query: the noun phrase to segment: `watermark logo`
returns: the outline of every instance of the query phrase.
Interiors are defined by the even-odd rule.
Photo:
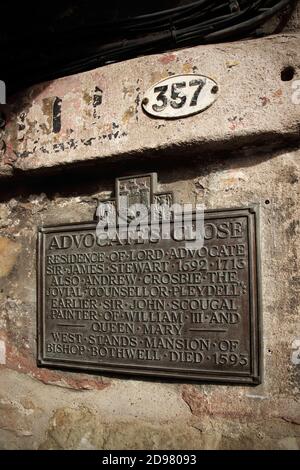
[[[202,249],[204,242],[204,206],[197,204],[194,211],[192,204],[181,204],[175,203],[172,191],[162,192],[157,192],[157,173],[149,173],[134,176],[122,177],[116,179],[115,197],[99,202],[96,213],[98,220],[96,231],[99,246],[105,246],[115,244],[125,245],[162,242],[170,240],[183,241],[187,249]]]
[[[294,80],[292,84],[292,91],[293,89],[292,98],[292,103],[296,105],[300,105],[300,80]]]
[[[121,196],[119,202],[119,210],[117,211],[114,205],[103,202],[99,203],[96,214],[98,218],[96,233],[99,244],[104,246],[112,242],[123,244],[140,243],[150,242],[153,243],[163,240],[169,240],[184,241],[187,248],[202,248],[204,239],[204,205],[197,204],[194,212],[191,204],[156,204],[154,203],[149,206],[141,203],[128,204],[128,198]]]
[[[0,80],[0,104],[6,104],[6,86],[4,81]]]

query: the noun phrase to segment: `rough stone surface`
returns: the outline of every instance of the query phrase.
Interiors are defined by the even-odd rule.
[[[299,364],[294,359],[299,343],[299,267],[297,257],[299,253],[299,206],[300,150],[274,150],[270,147],[268,151],[258,149],[243,149],[202,160],[195,157],[166,166],[163,160],[156,161],[161,191],[175,190],[178,202],[203,203],[209,208],[246,206],[252,203],[261,204],[262,279],[263,295],[264,376],[262,385],[254,387],[189,384],[178,381],[142,380],[36,368],[36,283],[35,258],[37,225],[90,220],[93,216],[98,198],[110,195],[115,176],[121,176],[125,172],[116,164],[110,175],[98,173],[95,166],[79,183],[66,185],[65,178],[49,185],[47,175],[35,186],[28,184],[0,204],[1,224],[0,339],[5,346],[5,354],[0,367],[0,448],[13,449],[117,449],[295,449],[300,447]],[[134,167],[138,173],[155,169],[145,162]]]
[[[299,139],[300,121],[300,105],[292,100],[294,81],[300,79],[299,4],[284,34],[257,40],[197,47],[154,56],[143,57],[36,86],[15,97],[5,110],[7,121],[5,133],[0,129],[0,249],[0,449],[300,449],[300,414],[299,393],[300,371],[299,277],[300,219],[299,199],[300,161]],[[177,203],[202,203],[208,208],[236,207],[260,204],[260,226],[263,312],[263,383],[256,387],[226,386],[96,375],[36,367],[36,250],[37,226],[92,220],[99,198],[110,197],[115,177],[157,170],[159,179],[159,191],[175,191]],[[142,112],[140,103],[145,90],[155,82],[169,75],[194,72],[206,74],[220,83],[221,93],[216,103],[204,113],[176,121],[154,120]],[[61,120],[53,124],[53,104],[56,96],[61,99]],[[295,67],[293,80],[281,81],[281,71],[288,66]]]
[[[34,86],[15,98],[11,104],[6,106],[7,123],[4,137],[5,147],[2,153],[0,173],[5,174],[12,169],[31,170],[102,159],[132,156],[138,157],[153,152],[165,151],[165,158],[175,152],[183,154],[187,147],[202,153],[226,147],[260,144],[272,140],[299,139],[300,119],[299,107],[292,103],[292,81],[281,81],[281,72],[287,65],[295,68],[295,79],[299,78],[300,51],[299,47],[300,35],[293,33],[234,43],[201,46],[158,55],[137,58],[126,62],[113,64],[91,71]],[[146,90],[157,81],[170,75],[182,73],[201,73],[214,79],[220,85],[220,96],[211,108],[188,119],[174,120],[158,120],[148,116],[142,111],[141,100]],[[61,112],[53,117],[54,101],[61,105]]]
[[[8,238],[0,237],[0,255],[2,263],[0,269],[0,277],[7,276],[13,268],[16,261],[18,253],[21,247],[16,243],[12,241]]]

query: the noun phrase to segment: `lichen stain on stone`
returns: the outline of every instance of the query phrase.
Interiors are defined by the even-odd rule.
[[[226,61],[226,67],[229,69],[231,69],[239,65],[240,63],[240,62],[236,60],[232,60],[230,61]]]
[[[184,64],[183,65],[182,70],[184,74],[188,74],[193,72],[193,66],[191,64],[187,63],[186,63]]]
[[[125,112],[123,115],[122,120],[123,124],[127,124],[130,119],[135,115],[135,111],[134,106],[130,106]]]
[[[4,277],[8,275],[12,270],[16,262],[19,253],[21,248],[19,244],[5,237],[0,237],[0,277]]]
[[[83,94],[83,99],[88,106],[91,105],[92,101],[92,97],[91,94],[86,91],[84,91]]]

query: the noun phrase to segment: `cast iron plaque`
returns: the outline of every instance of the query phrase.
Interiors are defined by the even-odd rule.
[[[127,244],[109,243],[99,247],[96,235],[96,222],[43,227],[39,229],[38,320],[38,364],[42,366],[164,377],[211,382],[254,384],[260,383],[259,299],[257,247],[257,214],[254,207],[241,209],[209,210],[205,212],[205,242],[202,248],[193,250],[186,248],[185,242],[173,240]]]

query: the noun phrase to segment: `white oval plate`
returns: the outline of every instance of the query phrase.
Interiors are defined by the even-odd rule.
[[[143,109],[150,115],[161,118],[179,118],[192,115],[203,111],[212,105],[217,99],[219,92],[219,88],[216,82],[210,78],[202,75],[194,74],[184,74],[182,75],[174,75],[160,81],[147,90],[142,101]]]

